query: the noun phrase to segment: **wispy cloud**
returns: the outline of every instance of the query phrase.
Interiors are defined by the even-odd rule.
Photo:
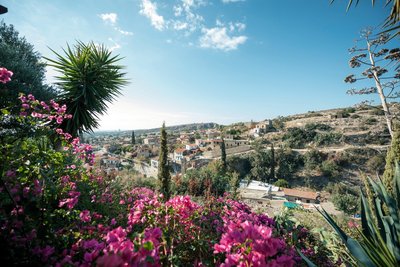
[[[109,41],[113,43],[113,46],[109,47],[108,49],[111,51],[113,51],[121,48],[121,45],[115,41],[111,38],[108,38]]]
[[[114,31],[115,30],[121,34],[124,35],[129,36],[133,35],[133,32],[127,31],[125,31],[118,27],[114,27]]]
[[[141,5],[140,13],[150,19],[152,26],[161,32],[163,30],[165,26],[165,22],[163,16],[159,15],[157,12],[157,5],[149,0],[142,0]]]
[[[222,2],[226,4],[227,3],[228,3],[243,2],[247,0],[222,0]]]
[[[203,28],[202,30],[203,34],[200,38],[200,46],[204,48],[211,48],[226,51],[237,50],[238,46],[245,43],[248,37],[243,35],[237,36],[229,36],[228,31],[230,30],[225,26],[218,26],[213,28]]]
[[[204,18],[200,15],[193,11],[198,8],[207,4],[204,0],[181,0],[181,2],[173,7],[174,14],[175,18],[171,20],[172,25],[174,30],[185,30],[186,34],[187,35],[201,28],[204,21]]]
[[[118,17],[116,13],[103,13],[105,14],[100,14],[99,16],[103,21],[113,24],[111,25],[115,25],[117,21],[117,17]]]

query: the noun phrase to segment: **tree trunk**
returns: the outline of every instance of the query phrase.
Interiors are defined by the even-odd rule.
[[[384,94],[382,86],[376,70],[372,70],[375,82],[379,97],[380,97],[381,103],[384,113],[388,129],[391,136],[392,139],[393,137],[393,132],[392,127],[391,114],[388,106],[386,101],[386,97]],[[369,56],[370,64],[371,62],[372,67],[375,67],[375,62],[373,54],[371,50],[370,40],[367,40],[367,44]]]

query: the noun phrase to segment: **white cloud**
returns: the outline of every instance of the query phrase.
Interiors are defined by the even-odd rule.
[[[103,21],[111,23],[113,26],[116,22],[117,20],[117,14],[115,13],[103,13],[105,14],[100,14],[99,16]]]
[[[189,35],[195,31],[203,27],[202,23],[203,23],[204,19],[202,16],[194,12],[194,10],[202,6],[206,5],[206,2],[202,0],[181,0],[181,4],[174,5],[173,9],[174,11],[174,16],[178,19],[171,19],[169,22],[171,23],[174,30],[182,31],[183,30],[185,31],[185,35]]]
[[[245,0],[223,0],[221,1],[225,4],[228,3],[243,2],[247,0]]]
[[[116,50],[121,48],[121,45],[119,44],[111,38],[108,38],[108,40],[114,44],[113,46],[109,47],[109,50],[112,51]]]
[[[237,36],[229,36],[227,32],[227,27],[215,27],[210,29],[204,28],[202,30],[203,34],[200,38],[200,46],[204,48],[210,48],[217,49],[225,51],[236,50],[238,46],[245,43],[248,37],[243,35]]]
[[[114,27],[114,31],[115,30],[121,34],[124,35],[129,36],[133,35],[133,33],[128,31],[125,31],[118,27]]]
[[[157,5],[149,0],[142,0],[140,13],[150,19],[151,23],[156,29],[161,31],[163,30],[165,26],[165,22],[163,16],[159,15],[157,12]]]

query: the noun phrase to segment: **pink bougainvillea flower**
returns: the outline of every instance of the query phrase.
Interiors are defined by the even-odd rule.
[[[89,210],[85,210],[81,212],[79,216],[82,221],[85,222],[90,222],[91,220],[90,212]]]
[[[5,68],[0,68],[0,82],[4,84],[10,81],[11,81],[11,76],[13,76],[13,72],[10,71]]]

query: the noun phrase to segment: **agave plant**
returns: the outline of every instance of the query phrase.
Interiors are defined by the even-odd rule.
[[[357,265],[370,267],[375,266],[400,266],[400,173],[399,165],[396,165],[395,173],[393,182],[394,194],[390,195],[381,180],[375,181],[369,178],[368,180],[372,187],[373,209],[370,205],[363,193],[361,193],[361,219],[362,227],[359,231],[361,238],[360,242],[350,237],[339,227],[328,213],[323,209],[319,211],[326,220],[332,226],[347,248]],[[302,255],[309,266],[316,266]]]
[[[91,131],[99,126],[98,121],[99,115],[103,115],[106,112],[108,103],[112,102],[116,96],[121,95],[121,88],[128,82],[124,77],[123,66],[116,64],[122,59],[118,56],[113,56],[110,50],[102,45],[98,45],[92,42],[87,44],[78,41],[76,45],[71,47],[67,44],[67,49],[63,49],[65,56],[63,56],[53,50],[58,59],[54,59],[44,58],[49,61],[48,65],[55,68],[61,75],[57,77],[58,81],[57,84],[61,90],[59,102],[67,105],[67,114],[73,115],[72,120],[67,120],[61,125],[64,130],[75,136],[87,131]]]

